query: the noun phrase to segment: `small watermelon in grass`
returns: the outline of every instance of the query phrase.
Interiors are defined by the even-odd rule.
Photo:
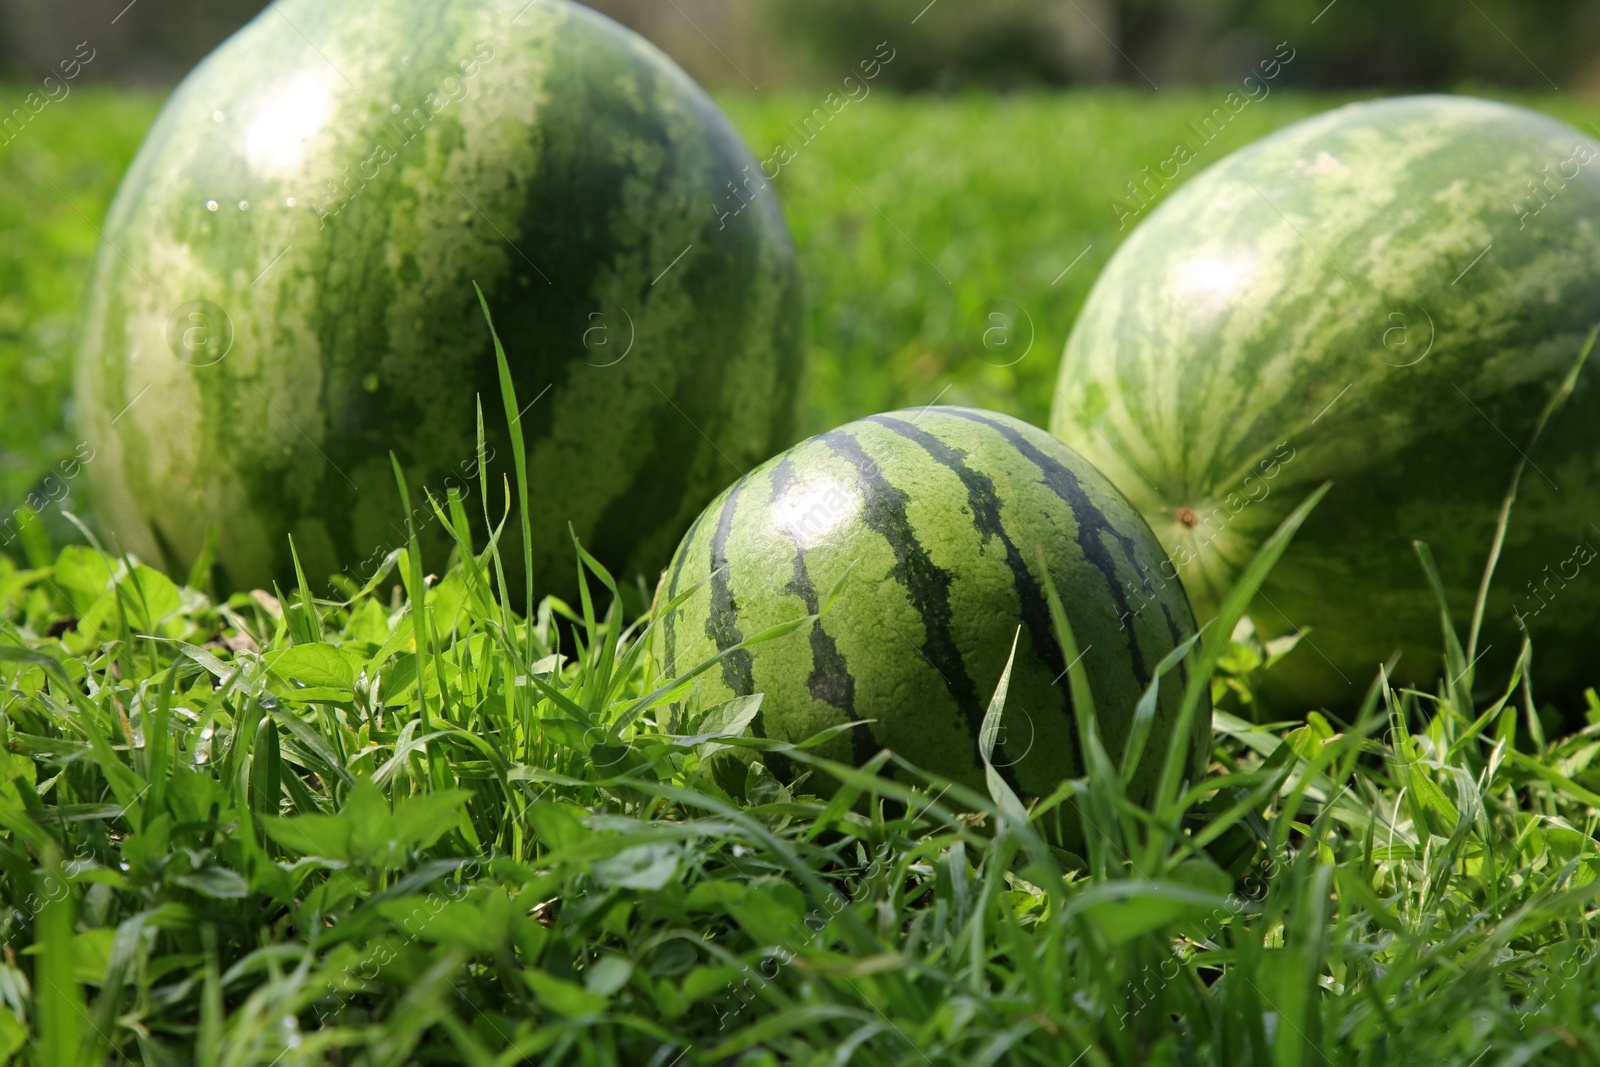
[[[489,512],[499,522],[502,478],[514,471],[494,353],[472,283],[481,284],[508,354],[530,479],[535,591],[572,595],[576,582],[569,527],[621,578],[655,577],[698,510],[739,470],[793,442],[801,368],[799,284],[792,244],[774,196],[750,181],[757,164],[713,102],[655,47],[585,7],[553,0],[373,0],[357,3],[279,0],[209,57],[177,90],[148,136],[109,214],[77,363],[80,426],[98,456],[88,467],[99,517],[121,545],[176,574],[185,573],[214,524],[220,583],[235,588],[294,582],[289,536],[312,582],[341,570],[359,583],[408,536],[389,453],[404,467],[425,554],[440,568],[450,545],[426,500],[460,490],[480,522],[476,402],[482,397],[489,448]],[[509,522],[501,544],[506,558],[521,561],[520,523]]]
[[[1476,648],[1476,677],[1498,688],[1531,633],[1536,695],[1573,695],[1593,684],[1600,622],[1600,461],[1600,358],[1591,358],[1533,449],[1532,433],[1600,322],[1600,146],[1590,134],[1523,108],[1463,97],[1421,96],[1349,105],[1292,125],[1225,158],[1178,189],[1130,234],[1095,285],[1065,347],[1051,427],[1111,477],[1140,509],[1178,566],[1201,620],[1210,616],[1262,541],[1316,486],[1335,483],[1262,587],[1250,610],[1261,633],[1306,635],[1268,675],[1268,693],[1287,712],[1357,706],[1382,665],[1400,652],[1391,681],[1430,689],[1445,676],[1438,604],[1413,542],[1431,548],[1463,646],[1505,494],[1518,465],[1527,461]]]
[[[979,727],[1020,629],[995,766],[1019,794],[1039,797],[1084,769],[1079,734],[1045,589],[1047,572],[1062,601],[1093,693],[1101,736],[1115,760],[1129,735],[1134,709],[1162,658],[1194,634],[1194,618],[1175,572],[1145,522],[1105,476],[1049,434],[1008,416],[973,409],[933,407],[868,417],[807,440],[745,475],[700,514],[663,578],[662,603],[694,590],[661,624],[667,672],[682,673],[768,627],[813,613],[836,585],[840,594],[809,629],[733,652],[699,678],[702,706],[737,695],[764,694],[754,733],[796,743],[837,724],[872,720],[824,742],[820,754],[860,765],[886,746],[920,767],[983,790]],[[1182,663],[1161,680],[1156,721],[1131,792],[1146,796],[1171,743],[1189,748],[1195,777],[1209,752],[1210,706],[1203,703],[1191,737],[1171,737],[1188,669]]]

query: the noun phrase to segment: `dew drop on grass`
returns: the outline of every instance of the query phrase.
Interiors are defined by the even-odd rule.
[[[285,203],[287,207],[293,208],[297,204],[296,198],[291,196],[286,198]]]
[[[206,204],[207,211],[216,212],[219,208],[218,202],[214,200],[209,200]]]
[[[244,211],[248,211],[250,206],[248,200],[241,200],[238,204],[239,210]]]
[[[208,763],[212,739],[215,731],[211,725],[206,725],[200,732],[200,739],[193,752],[193,763],[198,766]]]
[[[225,120],[225,115],[223,111],[219,110],[215,110],[212,114],[212,117],[215,122],[220,123]]]

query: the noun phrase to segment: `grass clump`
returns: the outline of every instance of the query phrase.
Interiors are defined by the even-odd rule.
[[[586,593],[577,607],[548,599],[513,613],[496,542],[474,548],[460,499],[429,502],[459,544],[450,567],[432,576],[411,547],[396,551],[370,583],[338,600],[257,592],[217,600],[98,547],[69,547],[45,567],[0,566],[0,1052],[33,1063],[826,1063],[1467,1062],[1492,1049],[1507,1062],[1592,1062],[1600,1037],[1593,1012],[1598,725],[1554,743],[1543,736],[1523,668],[1480,708],[1459,683],[1428,694],[1375,683],[1355,717],[1260,725],[1218,711],[1207,778],[1184,782],[1174,761],[1148,810],[1130,802],[1089,718],[1082,726],[1095,771],[1027,810],[997,777],[988,796],[923,773],[886,751],[863,770],[820,760],[804,747],[741,737],[752,702],[698,708],[693,677],[660,679],[653,628],[676,604],[627,620],[612,578],[579,548]],[[1190,700],[1251,685],[1218,663],[1256,664],[1247,628],[1229,629],[1312,500],[1269,543],[1193,656]],[[1050,847],[1036,827],[1060,804],[1075,806],[1087,830],[1081,855]],[[749,749],[742,782],[712,771],[723,748]],[[778,751],[806,776],[785,785],[765,765]],[[1004,721],[1003,683],[988,728]],[[809,619],[749,638],[770,641]]]

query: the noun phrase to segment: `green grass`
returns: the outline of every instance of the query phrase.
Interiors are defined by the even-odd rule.
[[[662,679],[650,618],[621,619],[603,575],[589,571],[593,600],[571,606],[507,595],[495,551],[459,549],[452,561],[398,553],[371,587],[338,602],[273,591],[216,599],[86,544],[49,552],[36,542],[28,566],[0,561],[0,1053],[51,1066],[131,1060],[178,1064],[1201,1063],[1594,1063],[1600,1051],[1596,928],[1600,726],[1549,738],[1520,678],[1461,678],[1433,694],[1374,687],[1358,714],[1262,725],[1218,713],[1207,779],[1170,785],[1149,812],[1120,795],[1115,752],[1048,802],[1076,805],[1090,830],[1078,855],[1049,847],[1003,787],[982,796],[900,766],[894,783],[778,743],[728,736],[739,709],[697,707],[692,678]],[[779,177],[813,299],[811,428],[940,394],[1042,420],[1064,331],[1117,235],[1107,201],[1209,97],[1163,93],[1160,101],[1128,96],[912,103],[876,95],[848,110]],[[0,340],[0,372],[13,382],[26,363],[60,397],[67,328],[94,236],[66,200],[97,218],[154,102],[82,92],[45,113],[0,158],[1,308],[21,303],[20,326]],[[1195,678],[1245,708],[1272,651],[1229,624],[1249,599],[1241,593],[1195,653]],[[5,475],[22,485],[71,446],[56,412],[0,392]],[[962,340],[964,322],[990,299],[1009,299],[1035,317],[1036,348],[1012,367],[993,367]],[[724,101],[762,154],[808,98]],[[1327,103],[1276,96],[1229,127],[1239,142]],[[744,783],[708,773],[715,745],[746,750]],[[786,787],[765,770],[763,753],[777,748],[811,775]],[[460,505],[441,501],[441,523],[466,529]],[[1583,118],[1576,103],[1540,101],[1566,118]],[[1094,247],[1056,286],[1050,283],[1086,244]]]
[[[68,547],[48,568],[0,568],[0,899],[0,1049],[32,1062],[281,1063],[1355,1063],[1592,1062],[1600,1047],[1593,957],[1599,728],[1547,742],[1516,678],[1486,707],[1461,702],[1475,678],[1427,695],[1375,685],[1356,716],[1259,727],[1219,712],[1209,776],[1198,784],[1168,778],[1149,812],[1125,800],[1115,762],[1084,718],[1082,741],[1097,768],[1026,814],[998,777],[988,797],[897,764],[897,782],[821,760],[798,747],[738,737],[739,708],[698,708],[692,678],[660,679],[652,618],[621,620],[607,575],[589,569],[596,600],[512,613],[498,554],[461,549],[443,577],[405,550],[348,603],[241,593],[222,603],[90,547]],[[1196,653],[1190,694],[1248,689],[1265,651],[1231,623],[1313,499],[1266,546]],[[1034,828],[1041,808],[1074,804],[1088,829],[1079,855],[1050,847]],[[707,761],[718,744],[748,750],[749,771],[730,793]],[[763,765],[773,750],[810,772],[786,787]],[[437,518],[463,531],[465,510],[452,498]],[[1071,683],[1087,708],[1081,665]],[[558,656],[558,628],[576,636]]]
[[[71,455],[77,442],[65,417],[76,316],[99,239],[97,231],[121,177],[154,116],[158,102],[148,95],[79,90],[41,111],[10,145],[0,146],[0,384],[0,507],[7,518],[53,464]],[[0,100],[11,102],[25,95],[14,86],[0,85]]]

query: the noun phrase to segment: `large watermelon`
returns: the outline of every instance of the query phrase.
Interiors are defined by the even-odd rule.
[[[484,288],[512,365],[532,484],[535,575],[540,591],[571,591],[575,567],[568,526],[617,571],[657,573],[693,516],[737,472],[791,442],[801,365],[798,281],[783,215],[728,121],[688,77],[650,44],[584,7],[552,0],[379,0],[358,4],[279,0],[205,61],[169,101],[126,179],[105,227],[78,370],[81,423],[99,458],[89,466],[99,515],[128,549],[174,569],[189,565],[212,523],[221,529],[216,559],[230,587],[293,579],[287,534],[313,580],[339,569],[360,580],[406,533],[388,452],[394,450],[409,477],[416,517],[438,566],[445,541],[420,492],[464,488],[477,515],[475,402],[481,395],[493,454],[491,510],[498,522],[509,449],[491,340],[471,284]]]
[[[1352,705],[1395,651],[1402,653],[1396,680],[1428,685],[1441,671],[1439,614],[1412,542],[1427,542],[1438,563],[1463,640],[1501,502],[1537,422],[1600,318],[1600,145],[1583,133],[1526,109],[1469,98],[1426,96],[1350,105],[1295,124],[1226,158],[1179,189],[1130,234],[1099,279],[1067,343],[1051,428],[1113,478],[1145,515],[1178,566],[1203,621],[1260,542],[1313,487],[1331,478],[1335,486],[1303,528],[1255,602],[1255,622],[1268,634],[1299,628],[1307,636],[1276,671],[1279,696],[1297,703]],[[1498,685],[1521,644],[1520,616],[1533,634],[1535,677],[1546,694],[1595,677],[1593,652],[1600,625],[1600,568],[1587,567],[1600,534],[1600,398],[1593,364],[1531,453],[1484,623],[1479,675]]]
[[[872,416],[804,441],[738,480],[698,517],[663,578],[663,603],[699,583],[692,595],[662,622],[666,671],[680,674],[768,627],[812,613],[844,577],[837,601],[810,629],[736,651],[698,681],[702,706],[736,695],[764,694],[754,733],[795,742],[845,722],[874,720],[825,742],[821,754],[858,764],[887,746],[924,768],[982,789],[984,778],[978,743],[984,712],[1021,626],[996,766],[1019,793],[1042,795],[1084,768],[1064,664],[1049,614],[1042,576],[1049,571],[1076,637],[1109,752],[1121,752],[1136,704],[1162,657],[1194,633],[1193,615],[1180,584],[1161,577],[1167,558],[1137,511],[1096,469],[1049,434],[1011,417],[972,409],[933,407]],[[1156,720],[1133,792],[1142,796],[1160,769],[1188,672],[1182,664],[1162,681]],[[1189,740],[1196,775],[1209,752],[1210,710],[1205,704]]]

